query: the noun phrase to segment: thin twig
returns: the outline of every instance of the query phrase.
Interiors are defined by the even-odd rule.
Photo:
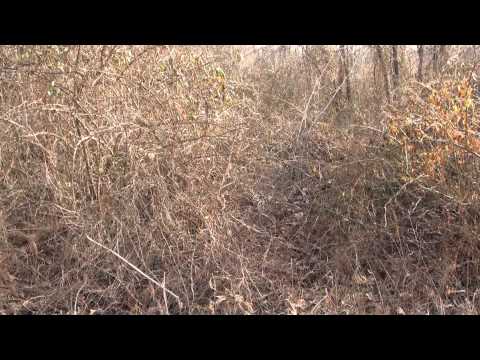
[[[133,264],[119,254],[113,250],[112,250],[104,245],[94,240],[86,234],[86,238],[91,242],[101,247],[111,253],[124,262],[144,277],[160,288],[167,293],[173,296],[179,303],[181,302],[179,296],[178,296],[163,285],[159,282],[148,275]]]

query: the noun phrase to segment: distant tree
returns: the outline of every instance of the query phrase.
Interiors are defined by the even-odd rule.
[[[434,74],[436,74],[438,73],[439,65],[439,49],[438,45],[434,45],[432,48],[432,69]]]
[[[337,79],[335,83],[335,88],[340,87],[337,93],[339,98],[340,97],[341,97],[343,93],[343,85],[342,85],[344,81],[344,73],[343,60],[341,54],[341,50],[338,53],[338,63],[337,70],[338,68],[337,75]],[[340,48],[341,49],[341,45]]]
[[[393,77],[393,84],[394,88],[398,88],[400,84],[400,70],[398,52],[398,46],[396,45],[392,45],[392,57]]]
[[[384,79],[384,88],[387,99],[390,102],[391,99],[390,90],[389,78],[386,64],[382,46],[380,45],[376,45],[375,47],[378,60]]]
[[[423,82],[423,72],[424,52],[424,46],[422,45],[417,45],[418,61],[417,80],[417,81],[422,82]]]
[[[405,68],[407,64],[407,47],[404,45],[403,45],[399,47],[399,53],[400,69]],[[400,79],[402,79],[402,77],[403,73],[401,69]]]
[[[352,51],[351,47],[346,47],[345,62],[346,81],[346,85],[347,99],[351,104],[353,100],[351,84],[351,75],[350,77],[352,62]]]
[[[341,62],[340,60],[341,70],[341,76],[340,83],[345,82],[346,98],[349,104],[352,100],[351,90],[350,75],[349,52],[345,45],[340,45],[340,56]]]
[[[447,45],[440,45],[439,48],[440,71],[447,63],[449,55],[448,54],[448,49]]]
[[[446,45],[433,45],[431,49],[432,53],[432,58],[431,62],[432,66],[432,70],[434,75],[438,75],[446,64],[448,59],[448,50]]]

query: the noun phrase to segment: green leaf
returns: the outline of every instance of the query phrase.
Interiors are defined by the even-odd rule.
[[[222,69],[219,67],[218,66],[215,70],[216,76],[221,77],[223,79],[225,78],[225,74],[223,70],[224,69]]]

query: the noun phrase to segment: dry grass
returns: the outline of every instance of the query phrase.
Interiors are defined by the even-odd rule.
[[[312,314],[479,313],[480,245],[479,241],[478,164],[475,135],[459,135],[461,121],[468,112],[472,132],[479,122],[475,96],[465,69],[452,68],[429,98],[416,95],[423,93],[406,79],[397,101],[387,107],[379,105],[376,85],[363,78],[353,79],[353,88],[360,89],[353,105],[346,105],[337,95],[335,54],[328,48],[311,49],[307,55],[291,54],[282,60],[268,54],[244,64],[237,49],[223,47],[103,46],[7,46],[0,48],[0,170],[0,309],[2,313],[120,314]],[[445,155],[436,163],[444,177],[436,177],[418,156],[413,169],[410,151],[419,151],[420,147],[410,147],[422,133],[435,138]],[[415,113],[431,119],[416,127],[406,120]],[[426,126],[437,121],[450,130],[433,134]],[[440,111],[439,107],[456,98],[465,106]],[[432,142],[424,144],[421,151],[432,154],[439,150]],[[459,145],[445,149],[443,140],[453,140]],[[462,94],[453,95],[457,85],[463,86]]]

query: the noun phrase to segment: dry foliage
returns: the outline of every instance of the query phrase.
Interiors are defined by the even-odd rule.
[[[352,76],[352,89],[364,89],[353,95],[355,104],[346,104],[341,94],[343,84],[336,83],[336,52],[328,47],[309,47],[301,54],[264,54],[246,66],[242,61],[241,50],[230,47],[102,46],[4,46],[0,50],[0,311],[4,313],[119,314],[172,314],[479,313],[478,163],[480,154],[474,81],[465,69],[458,69],[421,89],[406,80],[392,104],[385,108],[387,127],[381,130],[376,81]]]

